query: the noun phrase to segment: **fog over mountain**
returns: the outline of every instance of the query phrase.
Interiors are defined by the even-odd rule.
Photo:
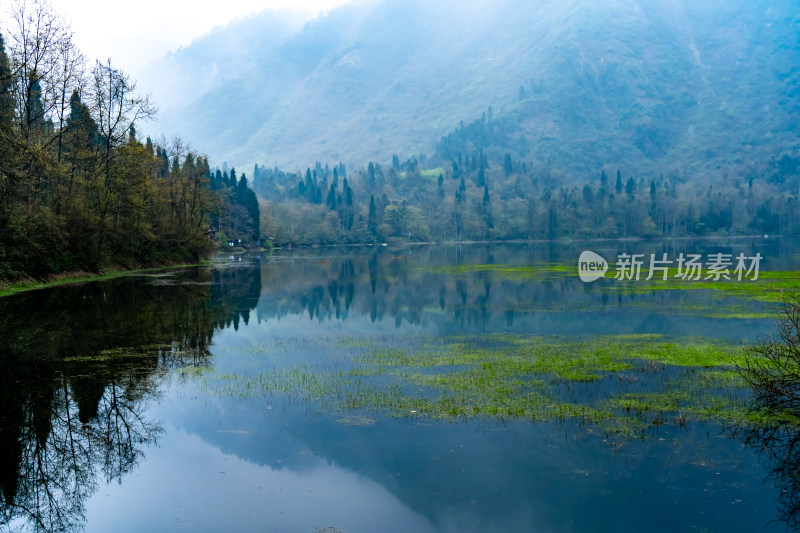
[[[799,157],[800,81],[800,16],[795,2],[652,0],[512,0],[472,1],[381,0],[344,6],[301,26],[289,15],[269,12],[222,27],[153,65],[143,80],[161,105],[160,122],[150,129],[166,133],[180,131],[186,140],[208,152],[212,160],[247,169],[255,163],[295,170],[323,160],[362,167],[370,160],[386,162],[396,153],[403,159],[422,153],[448,160],[458,152],[484,148],[490,156],[510,151],[515,158],[551,167],[569,178],[597,174],[605,165],[637,173],[677,175],[699,179],[725,178],[730,172],[745,177]]]

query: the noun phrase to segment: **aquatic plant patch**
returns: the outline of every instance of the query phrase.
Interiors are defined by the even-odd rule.
[[[224,396],[251,397],[276,393],[315,404],[318,410],[333,410],[338,418],[424,417],[434,420],[452,420],[476,417],[515,418],[534,421],[576,419],[599,426],[611,437],[643,437],[664,424],[684,427],[696,421],[712,421],[720,424],[766,422],[752,418],[748,410],[748,389],[736,369],[742,362],[744,347],[728,342],[694,338],[670,338],[658,335],[593,336],[577,339],[558,337],[496,334],[452,337],[357,340],[348,337],[332,342],[328,348],[339,357],[343,351],[350,354],[337,369],[306,363],[278,368],[252,375],[221,375],[205,377],[207,387]]]

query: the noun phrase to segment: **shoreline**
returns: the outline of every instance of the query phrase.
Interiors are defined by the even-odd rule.
[[[727,239],[736,240],[751,239],[774,240],[782,238],[792,237],[796,235],[771,235],[766,238],[762,235],[743,235],[693,235],[650,237],[598,237],[576,238],[542,239],[465,240],[459,241],[398,241],[390,242],[322,244],[318,243],[308,244],[274,245],[274,250],[289,251],[296,249],[304,250],[325,248],[398,247],[428,245],[446,246],[451,245],[522,244],[543,244],[547,243],[560,244],[568,244],[598,242],[643,242],[666,241],[712,240]]]
[[[569,239],[534,239],[455,241],[417,241],[405,241],[389,243],[363,243],[295,245],[291,248],[275,246],[273,250],[284,253],[299,250],[343,248],[393,247],[397,248],[430,245],[463,245],[560,243],[565,244],[584,242],[634,242],[662,240],[677,241],[687,240],[744,239],[765,238],[761,235],[714,236],[705,235],[703,236],[683,236],[652,238],[638,237]],[[11,282],[0,281],[0,298],[24,292],[60,286],[104,280],[152,272],[213,265],[211,258],[196,263],[165,265],[132,269],[110,269],[97,273],[77,271],[54,274],[44,281],[26,278]],[[216,254],[243,254],[247,252],[238,250],[234,251],[217,250]],[[782,235],[768,236],[768,239],[776,239],[792,236]]]
[[[30,278],[25,278],[12,282],[0,282],[0,298],[31,291],[60,286],[84,283],[137,275],[152,272],[157,272],[194,267],[208,266],[214,263],[210,260],[204,260],[197,263],[166,265],[129,269],[116,269],[112,268],[96,273],[80,271],[65,272],[49,276],[47,280],[37,280]]]

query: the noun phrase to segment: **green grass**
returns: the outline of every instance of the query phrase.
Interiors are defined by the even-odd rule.
[[[206,386],[222,396],[253,397],[268,394],[286,394],[317,403],[320,409],[333,409],[350,417],[423,417],[435,420],[450,420],[480,417],[522,419],[536,421],[575,419],[597,425],[610,436],[624,438],[645,437],[650,429],[665,425],[685,426],[698,421],[721,423],[768,423],[769,416],[748,412],[746,384],[735,369],[743,356],[743,347],[722,341],[691,338],[668,338],[657,335],[597,336],[580,339],[514,335],[493,335],[415,339],[406,344],[388,345],[342,338],[337,347],[352,354],[346,369],[324,370],[308,363],[249,376],[228,375],[207,378]]]
[[[606,273],[605,281],[595,285],[605,292],[623,295],[646,294],[660,290],[706,290],[715,291],[752,301],[771,303],[780,302],[786,293],[800,290],[800,271],[787,271],[759,272],[759,279],[725,280],[714,281],[701,279],[697,281],[683,280],[675,277],[678,269],[670,268],[668,272],[668,280],[663,280],[658,274],[652,280],[646,280],[647,270],[643,268],[640,280],[615,280],[613,268]],[[482,273],[488,273],[495,277],[502,279],[522,281],[540,281],[573,278],[578,276],[577,266],[572,264],[556,263],[541,263],[534,265],[483,264],[452,265],[424,267],[415,267],[415,270],[429,273],[454,276]],[[705,316],[732,318],[773,318],[770,313],[761,311],[732,313],[710,309],[703,312]]]
[[[536,265],[483,264],[451,265],[423,267],[415,267],[415,270],[430,273],[454,276],[485,272],[489,273],[502,279],[515,280],[524,280],[538,281],[568,277],[578,277],[578,271],[576,266],[556,263],[541,263]]]
[[[670,277],[666,281],[660,278],[647,281],[643,279],[623,281],[613,279],[613,274],[607,274],[608,282],[601,286],[603,290],[621,294],[641,294],[656,290],[711,290],[746,299],[770,303],[781,302],[787,292],[794,292],[800,290],[800,271],[774,271],[772,272],[760,272],[758,279],[726,280],[713,281],[709,280],[688,281],[674,278],[674,273],[670,272]]]

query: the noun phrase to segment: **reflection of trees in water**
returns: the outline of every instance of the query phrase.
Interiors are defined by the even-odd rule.
[[[768,477],[776,486],[779,492],[778,501],[778,520],[786,523],[787,529],[800,530],[800,430],[787,427],[768,425],[770,426],[740,427],[733,429],[733,435],[741,442],[747,446],[759,452],[769,471]]]
[[[262,321],[291,315],[306,316],[313,321],[344,320],[353,316],[366,316],[373,322],[392,321],[398,328],[404,324],[422,325],[436,313],[437,318],[459,328],[479,331],[487,328],[494,315],[499,313],[504,323],[513,325],[515,318],[553,306],[564,305],[564,293],[581,293],[584,288],[578,279],[552,278],[531,283],[531,279],[521,276],[517,279],[502,272],[504,265],[528,266],[542,261],[542,250],[517,247],[498,251],[498,246],[430,247],[400,251],[380,248],[368,254],[360,253],[327,255],[323,257],[286,257],[263,266],[264,294],[257,312]],[[459,265],[495,265],[496,271],[476,269],[458,270]]]
[[[96,490],[99,474],[105,481],[118,480],[135,466],[145,447],[153,443],[161,430],[157,423],[141,416],[146,402],[156,395],[158,379],[128,381],[123,377],[108,384],[93,405],[93,417],[82,413],[76,395],[69,385],[69,378],[62,373],[59,381],[51,382],[53,388],[45,392],[45,397],[29,410],[22,406],[20,432],[15,442],[9,443],[4,439],[3,446],[6,460],[16,458],[16,465],[8,465],[16,475],[3,480],[3,522],[13,521],[15,527],[41,531],[69,530],[84,519],[84,501]],[[17,444],[16,453],[9,453],[8,444]]]
[[[112,282],[22,295],[16,298],[0,300],[0,341],[9,347],[0,359],[0,486],[0,523],[16,530],[50,531],[71,530],[84,521],[84,503],[101,482],[119,480],[134,468],[148,446],[152,445],[163,430],[157,422],[146,416],[147,406],[157,399],[167,369],[179,366],[200,366],[209,365],[209,346],[215,328],[249,319],[249,310],[255,306],[260,288],[260,270],[231,268],[221,271],[201,271],[154,281],[146,279],[123,279]]]
[[[784,317],[777,323],[775,335],[748,350],[740,370],[741,374],[751,387],[753,394],[751,409],[752,424],[731,428],[732,434],[743,443],[759,452],[769,470],[768,478],[772,480],[780,491],[778,500],[779,520],[787,523],[787,528],[800,529],[800,295],[796,294],[784,301]]]
[[[685,302],[692,306],[697,306],[696,295],[677,291],[656,291],[646,294],[636,293],[610,295],[600,284],[586,284],[562,268],[576,262],[582,247],[568,248],[547,242],[534,245],[513,245],[429,246],[399,250],[387,248],[353,251],[313,251],[306,255],[295,254],[278,258],[263,265],[263,295],[257,312],[259,320],[279,319],[287,316],[306,317],[311,321],[323,322],[366,316],[370,321],[394,323],[398,327],[405,325],[427,325],[432,321],[444,331],[482,331],[525,326],[525,321],[541,313],[557,312],[608,311],[640,303],[650,309],[680,307]],[[562,269],[547,270],[557,262]]]

